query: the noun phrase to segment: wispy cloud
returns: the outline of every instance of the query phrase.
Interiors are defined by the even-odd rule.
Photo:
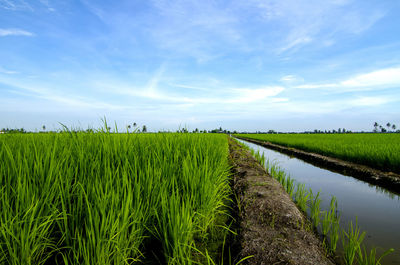
[[[66,93],[58,93],[53,90],[55,89],[48,89],[43,86],[33,85],[24,85],[17,82],[6,82],[8,81],[2,83],[12,87],[15,92],[22,95],[43,99],[69,107],[77,108],[82,109],[98,109],[115,110],[119,110],[127,108],[127,106],[118,105],[110,104],[109,103],[90,98],[86,98],[81,96],[77,96]],[[61,108],[63,106],[57,105]]]
[[[392,101],[392,100],[386,97],[359,97],[357,98],[349,101],[349,104],[355,106],[376,106],[383,105]]]
[[[355,91],[368,90],[400,86],[400,67],[391,67],[393,68],[388,68],[376,70],[368,73],[360,74],[356,75],[344,80],[332,83],[314,84],[306,84],[295,86],[295,88],[308,89],[333,89],[341,91]]]
[[[245,5],[259,8],[258,14],[260,14],[267,24],[278,24],[280,33],[276,35],[282,39],[276,40],[281,43],[277,50],[278,54],[286,52],[293,52],[304,46],[312,44],[317,45],[322,45],[327,47],[333,44],[337,38],[344,34],[360,34],[368,30],[386,15],[386,10],[382,8],[368,9],[363,9],[353,1],[334,1],[302,0],[289,0],[285,1],[277,0],[264,1],[256,0],[248,0]],[[337,17],[341,18],[339,21]]]
[[[281,83],[282,82],[284,82],[291,83],[297,81],[302,81],[303,79],[297,76],[293,75],[286,75],[280,78]]]
[[[290,40],[293,38],[289,37],[290,41],[289,39],[285,45],[284,43],[284,46],[278,49],[278,54],[280,54],[289,50],[291,50],[295,48],[295,47],[297,48],[303,45],[310,43],[312,40],[312,38],[308,36],[303,36]]]
[[[50,5],[49,0],[39,0],[41,4],[45,6],[46,7],[48,11],[52,12],[56,11],[56,9]]]
[[[27,36],[31,37],[35,35],[35,34],[28,31],[23,30],[19,29],[15,29],[12,28],[8,29],[0,29],[0,37],[9,36]]]
[[[220,5],[214,1],[177,1],[153,0],[152,3],[157,11],[157,19],[159,22],[147,28],[155,43],[161,48],[173,51],[174,53],[191,56],[195,58],[200,62],[205,62],[219,57],[227,52],[217,48],[224,45],[229,49],[236,45],[240,45],[241,35],[237,27],[238,18],[234,12],[229,8],[229,4],[225,5]]]
[[[22,0],[0,0],[0,7],[5,9],[14,11],[27,10],[33,11],[33,10],[32,6],[27,3],[26,1]]]
[[[112,93],[129,96],[136,98],[139,97],[143,99],[147,99],[159,101],[158,103],[192,104],[192,105],[216,104],[221,106],[224,104],[236,104],[243,105],[258,102],[264,102],[269,99],[273,102],[280,102],[287,101],[287,99],[281,98],[274,98],[284,91],[284,88],[279,86],[271,86],[247,88],[229,88],[227,87],[221,88],[217,91],[201,96],[195,96],[193,95],[187,96],[174,92],[166,92],[158,87],[143,87],[141,88],[118,84],[118,85],[111,84],[107,85],[103,82],[98,84],[101,88],[109,90]],[[200,91],[208,92],[212,91],[212,89],[206,88]]]
[[[389,68],[377,70],[369,73],[357,75],[347,80],[340,82],[340,86],[353,87],[373,87],[380,86],[384,87],[391,86],[400,86],[400,67],[395,67],[393,68]]]
[[[6,69],[0,66],[0,73],[12,75],[13,74],[19,74],[19,72],[11,70]]]

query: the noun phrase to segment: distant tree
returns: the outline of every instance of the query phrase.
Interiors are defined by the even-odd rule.
[[[392,124],[392,128],[394,132],[396,129],[396,125],[394,124]]]
[[[130,129],[131,129],[131,125],[128,125],[127,128]]]
[[[391,127],[391,123],[388,122],[386,125],[388,127],[388,131],[389,131]]]
[[[137,125],[135,121],[133,124],[133,127],[136,127]]]
[[[346,129],[344,127],[342,130],[342,133],[346,133]]]
[[[374,132],[378,132],[378,129],[376,129],[380,126],[379,125],[376,121],[373,126],[374,126]]]
[[[342,133],[341,128],[339,128],[338,131],[338,133]]]
[[[143,125],[142,132],[145,132],[143,133],[147,132],[147,129],[146,125]]]
[[[44,124],[42,127],[43,131],[47,130],[46,129],[46,126]]]

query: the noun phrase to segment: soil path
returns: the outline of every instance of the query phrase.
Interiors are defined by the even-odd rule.
[[[298,209],[287,193],[283,189],[280,183],[267,174],[263,167],[254,159],[248,151],[244,149],[233,139],[229,138],[230,154],[230,158],[233,168],[234,176],[234,180],[233,188],[238,200],[239,208],[239,231],[240,251],[239,258],[242,258],[253,255],[254,256],[243,263],[248,264],[281,264],[316,265],[334,264],[326,257],[321,243],[310,229],[307,229],[310,225],[305,217]]]
[[[367,166],[354,163],[314,153],[304,151],[294,148],[282,146],[265,141],[256,140],[243,137],[236,137],[265,147],[271,149],[296,157],[319,167],[328,169],[335,172],[354,177],[374,185],[378,185],[398,194],[400,193],[400,175],[392,172],[386,172],[372,168]]]

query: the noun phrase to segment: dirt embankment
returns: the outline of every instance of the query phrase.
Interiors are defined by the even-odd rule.
[[[245,264],[299,264],[297,265],[317,264],[321,265],[328,264],[334,264],[326,257],[321,243],[312,232],[308,229],[309,225],[308,221],[295,205],[289,196],[278,182],[267,174],[263,167],[252,157],[250,153],[242,148],[234,140],[229,139],[231,162],[233,167],[234,177],[234,183],[233,188],[238,200],[239,206],[239,224],[240,258],[242,258],[253,255],[253,257],[245,261]]]
[[[316,166],[324,168],[365,181],[371,184],[380,186],[396,193],[400,193],[400,175],[392,172],[386,172],[362,165],[314,153],[304,151],[294,148],[286,147],[268,142],[240,137],[236,137],[265,147],[271,149],[299,158]]]

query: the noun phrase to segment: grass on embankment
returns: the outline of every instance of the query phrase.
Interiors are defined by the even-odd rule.
[[[129,264],[147,261],[152,251],[159,252],[157,257],[164,264],[191,264],[199,256],[208,255],[206,242],[219,227],[218,219],[226,214],[224,205],[230,193],[227,137],[223,135],[181,134],[121,134],[99,133],[59,133],[49,134],[0,135],[0,264]],[[202,255],[197,249],[200,242]]]
[[[317,153],[346,160],[357,163],[366,165],[386,171],[391,171],[400,173],[400,134],[390,133],[392,134],[236,134],[235,136],[270,142],[284,146],[293,147],[303,150]]]

